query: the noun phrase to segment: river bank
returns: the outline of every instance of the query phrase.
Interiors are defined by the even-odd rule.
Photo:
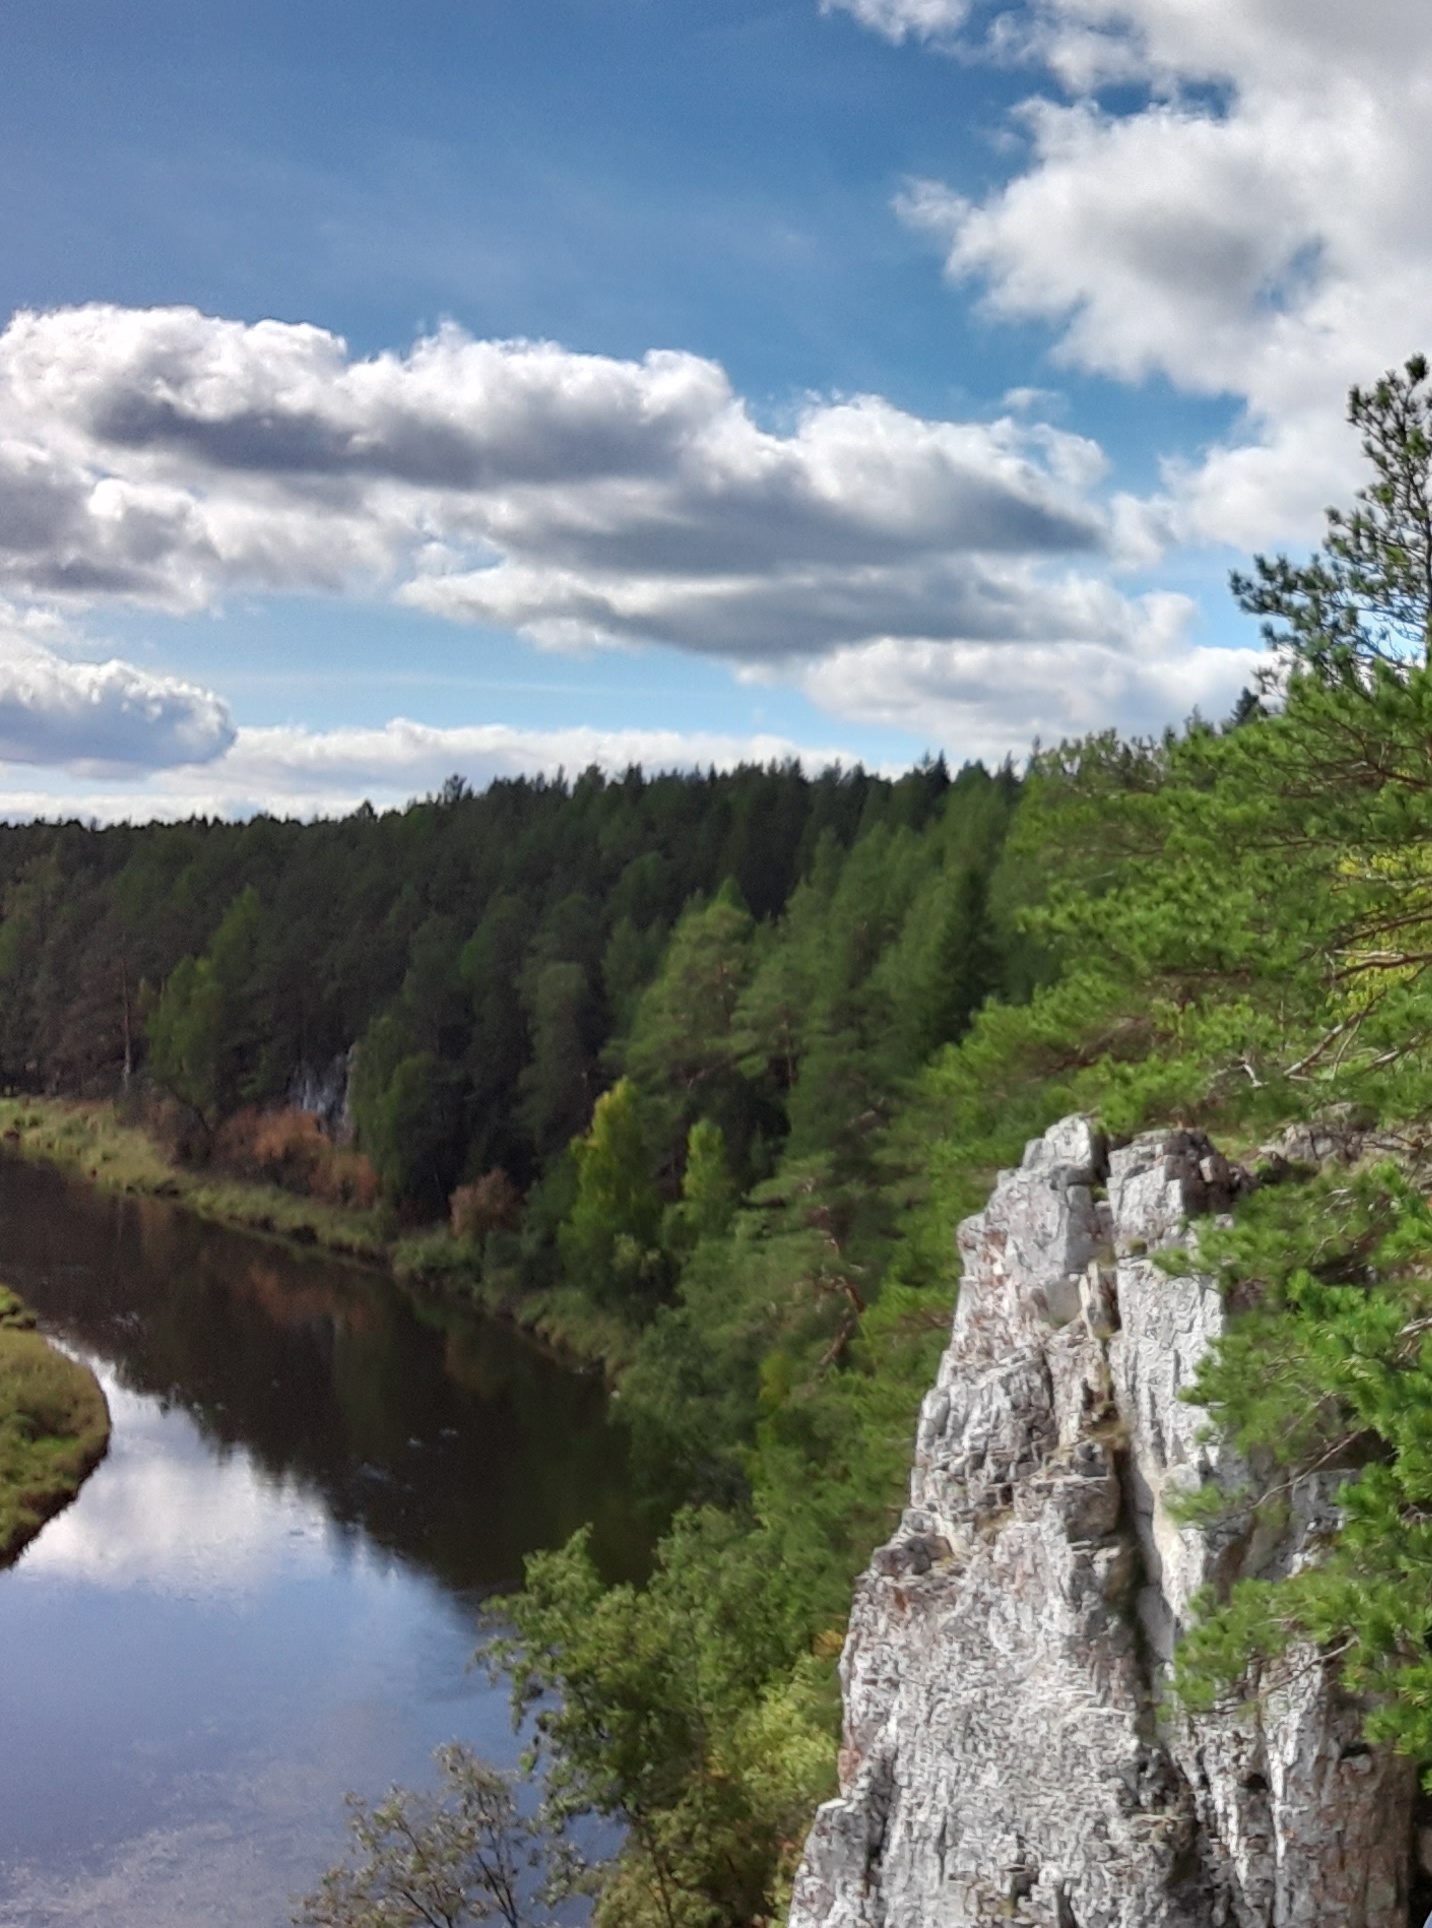
[[[94,1373],[50,1344],[37,1330],[34,1315],[10,1289],[0,1285],[0,1568],[10,1565],[43,1525],[72,1501],[107,1450],[110,1432],[109,1408]]]
[[[24,1096],[0,1099],[0,1146],[22,1156],[48,1163],[82,1177],[102,1190],[132,1196],[151,1196],[174,1200],[208,1221],[305,1245],[318,1245],[346,1258],[387,1264],[393,1242],[377,1212],[351,1209],[289,1193],[279,1187],[243,1181],[177,1164],[142,1128],[122,1122],[111,1102]]]
[[[171,1200],[205,1221],[382,1268],[412,1295],[456,1298],[520,1329],[569,1364],[596,1370],[615,1381],[625,1364],[631,1338],[619,1322],[603,1317],[577,1294],[558,1290],[519,1295],[484,1286],[479,1252],[444,1229],[403,1233],[382,1205],[364,1211],[298,1195],[275,1185],[242,1180],[178,1164],[141,1126],[124,1123],[111,1101],[24,1096],[0,1099],[0,1148],[74,1174],[110,1194]]]

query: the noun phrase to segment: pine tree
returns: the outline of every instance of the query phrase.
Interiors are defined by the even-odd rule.
[[[1374,481],[1358,491],[1353,511],[1328,510],[1328,532],[1321,554],[1301,566],[1284,557],[1255,557],[1253,576],[1234,573],[1230,583],[1242,609],[1263,617],[1265,640],[1295,665],[1334,681],[1359,680],[1374,663],[1399,671],[1432,664],[1432,390],[1426,357],[1417,354],[1400,370],[1390,370],[1370,389],[1351,389],[1347,419],[1362,435],[1362,450],[1374,468]]]

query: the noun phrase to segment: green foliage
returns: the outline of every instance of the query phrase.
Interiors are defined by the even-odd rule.
[[[528,1135],[540,1156],[549,1156],[581,1129],[591,1111],[591,1052],[585,1035],[589,988],[587,977],[579,963],[555,960],[536,967],[525,980],[525,997],[532,1041],[532,1054],[517,1080],[521,1096],[520,1115]]]
[[[938,930],[934,967],[924,1018],[922,1045],[928,1050],[963,1037],[979,1007],[1000,985],[1000,963],[997,941],[990,922],[987,878],[979,868],[967,865],[954,880]]]
[[[211,1124],[253,1093],[253,1076],[261,1048],[252,981],[261,915],[257,893],[251,885],[234,898],[215,932],[206,956],[182,959],[168,979],[149,1024],[151,1064],[154,1076]]]
[[[1233,1228],[1207,1233],[1199,1255],[1240,1302],[1256,1298],[1200,1369],[1195,1398],[1265,1475],[1254,1494],[1236,1496],[1237,1505],[1281,1509],[1296,1480],[1320,1476],[1338,1504],[1316,1561],[1288,1580],[1241,1582],[1226,1600],[1212,1599],[1179,1654],[1180,1690],[1197,1706],[1240,1686],[1250,1662],[1280,1656],[1294,1641],[1307,1640],[1340,1658],[1345,1680],[1374,1699],[1367,1731],[1425,1762],[1432,1758],[1432,1260],[1432,1212],[1422,1191],[1394,1166],[1270,1189],[1252,1199]]]
[[[709,900],[728,877],[756,921],[777,917],[823,838],[842,851],[888,812],[918,825],[949,783],[935,766],[895,784],[854,771],[810,777],[786,767],[693,775],[498,782],[478,796],[458,784],[403,811],[308,824],[262,818],[87,830],[76,824],[0,825],[0,1081],[26,1089],[96,1097],[113,1092],[130,1071],[159,1073],[214,1125],[239,1105],[280,1099],[299,1066],[321,1070],[389,1015],[405,1030],[404,1057],[429,1051],[458,1072],[459,1104],[441,1162],[462,1177],[501,1167],[525,1190],[588,1122],[608,1050],[626,1031],[675,921],[693,899]],[[246,902],[257,905],[237,972],[225,914]]]
[[[618,1821],[626,1832],[618,1868],[604,1886],[595,1921],[605,1928],[739,1928],[773,1917],[810,1809],[831,1788],[829,1743],[819,1682],[809,1665],[791,1671],[796,1655],[779,1572],[764,1542],[731,1517],[711,1510],[681,1516],[661,1548],[658,1567],[646,1588],[601,1586],[582,1534],[564,1549],[529,1560],[526,1587],[496,1607],[514,1629],[487,1649],[493,1669],[510,1671],[516,1712],[534,1707],[535,1758],[545,1766],[549,1805],[557,1818],[593,1813]]]
[[[453,1144],[461,1104],[456,1070],[430,1050],[412,1050],[412,1033],[398,1014],[386,1014],[375,1022],[361,1044],[348,1098],[360,1141],[390,1199],[426,1196],[436,1206],[444,1204],[456,1178]]]
[[[691,906],[680,919],[666,948],[656,977],[641,999],[621,1058],[629,1076],[648,1097],[665,1161],[673,1166],[687,1131],[697,1114],[739,1116],[732,1032],[738,1004],[752,972],[755,925],[733,888],[725,888],[710,904]]]
[[[185,958],[176,967],[165,987],[149,1027],[152,1071],[158,1080],[211,1121],[217,1115],[224,1027],[224,996],[208,960]]]
[[[498,1921],[510,1928],[541,1928],[554,1920],[547,1905],[562,1858],[544,1817],[524,1814],[517,1804],[512,1781],[457,1743],[437,1749],[440,1788],[429,1795],[396,1788],[371,1807],[353,1794],[347,1797],[354,1861],[332,1868],[292,1915],[297,1928],[459,1928],[485,1921]],[[540,1869],[549,1876],[533,1897],[533,1873]]]
[[[559,1249],[565,1270],[597,1304],[622,1304],[638,1312],[660,1292],[664,1269],[658,1244],[662,1206],[650,1173],[650,1157],[641,1124],[635,1087],[625,1078],[597,1101],[589,1132],[570,1146],[576,1171],[576,1196],[559,1235]]]
[[[736,1188],[729,1166],[725,1136],[720,1126],[708,1118],[697,1119],[688,1133],[680,1203],[669,1212],[664,1230],[667,1243],[678,1248],[695,1244],[701,1238],[720,1238],[728,1230],[736,1201]]]
[[[1245,610],[1268,618],[1264,632],[1268,641],[1332,681],[1359,680],[1368,664],[1432,663],[1432,394],[1426,357],[1417,354],[1400,369],[1389,370],[1369,391],[1355,386],[1349,396],[1348,420],[1361,434],[1363,452],[1373,467],[1374,481],[1359,492],[1353,512],[1329,511],[1329,533],[1322,554],[1305,566],[1292,565],[1286,557],[1256,558],[1253,577],[1233,576],[1233,589]]]

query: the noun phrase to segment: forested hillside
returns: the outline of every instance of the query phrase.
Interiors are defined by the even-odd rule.
[[[247,1103],[280,1101],[300,1067],[320,1068],[364,1038],[369,1106],[382,1108],[398,1062],[430,1054],[431,1108],[446,1124],[410,1172],[387,1173],[394,1194],[431,1192],[439,1204],[463,1166],[491,1154],[524,1183],[589,1117],[606,1044],[624,1028],[677,920],[690,902],[728,885],[756,920],[771,920],[823,850],[842,852],[874,828],[919,830],[939,808],[949,779],[939,763],[892,785],[858,771],[809,779],[793,769],[682,777],[500,782],[478,797],[455,778],[440,796],[401,812],[305,825],[266,819],[88,830],[77,824],[0,826],[0,1078],[29,1090],[112,1092],[128,1064],[149,1068],[211,1124]]]
[[[1239,1654],[1312,1632],[1383,1692],[1380,1728],[1428,1759],[1426,1508],[1432,1501],[1432,1233],[1422,1176],[1432,1091],[1432,421],[1426,366],[1416,361],[1351,402],[1374,480],[1310,565],[1262,559],[1234,590],[1270,627],[1269,685],[1230,718],[1133,744],[1102,736],[1033,757],[1026,775],[930,765],[897,782],[786,771],[452,791],[395,817],[97,832],[36,826],[3,833],[0,1053],[11,1082],[60,1090],[119,1085],[126,1057],[199,1120],[190,1150],[202,1157],[235,1110],[281,1099],[298,1065],[318,1066],[356,1043],[352,1113],[393,1215],[449,1219],[406,1249],[409,1274],[519,1312],[533,1304],[612,1364],[652,1494],[675,1514],[649,1587],[604,1589],[581,1541],[532,1562],[507,1656],[522,1690],[557,1690],[539,1721],[557,1805],[619,1818],[627,1843],[598,1905],[606,1928],[733,1928],[771,1918],[833,1761],[832,1667],[853,1578],[899,1505],[915,1408],[944,1338],[957,1281],[952,1226],[1026,1137],[1074,1108],[1096,1113],[1115,1136],[1155,1123],[1206,1124],[1236,1153],[1276,1125],[1333,1108],[1402,1133],[1404,1173],[1272,1187],[1204,1253],[1251,1309],[1206,1376],[1207,1402],[1247,1441],[1291,1467],[1344,1453],[1359,1495],[1323,1580],[1211,1602],[1187,1691],[1236,1676]]]

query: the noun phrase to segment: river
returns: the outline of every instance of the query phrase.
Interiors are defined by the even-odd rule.
[[[0,1159],[0,1275],[34,1306],[46,1331],[100,1374],[114,1417],[110,1454],[77,1499],[0,1579],[0,1924],[13,1928],[275,1928],[344,1848],[343,1795],[428,1779],[432,1746],[457,1737],[504,1764],[516,1756],[504,1692],[470,1666],[483,1597],[520,1579],[522,1556],[592,1521],[598,1560],[613,1578],[638,1568],[645,1544],[628,1485],[624,1446],[595,1381],[567,1372],[504,1328],[457,1311],[416,1306],[377,1274],[205,1225],[162,1201],[109,1199],[57,1173]]]

